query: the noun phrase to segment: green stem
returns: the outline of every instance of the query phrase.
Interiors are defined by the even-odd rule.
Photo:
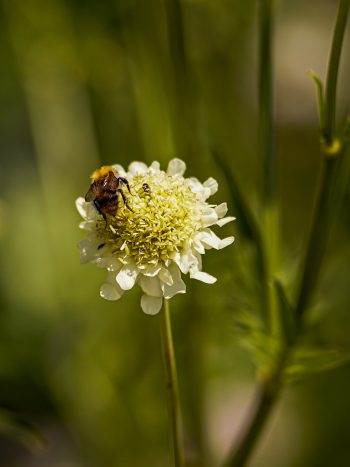
[[[333,203],[336,199],[337,183],[339,172],[338,168],[341,157],[346,147],[346,141],[339,141],[336,137],[336,97],[337,81],[341,52],[350,4],[350,0],[340,0],[338,12],[334,31],[327,75],[326,89],[324,126],[321,130],[321,150],[323,154],[323,158],[318,191],[316,197],[309,237],[304,263],[301,285],[299,291],[296,308],[296,313],[300,325],[305,311],[308,306],[318,280],[325,251],[334,208]]]
[[[186,87],[187,75],[187,61],[184,37],[184,29],[183,25],[181,1],[179,0],[165,0],[165,4],[167,13],[168,33],[169,43],[170,50],[172,54],[172,58],[174,66],[174,72],[176,75],[176,84],[182,89]]]
[[[274,145],[273,87],[273,58],[272,47],[273,25],[273,0],[260,0],[259,5],[259,64],[258,81],[259,115],[259,145],[261,149],[261,156],[263,163],[263,197],[264,201],[263,236],[264,247],[263,262],[263,268],[265,303],[265,307],[269,328],[272,335],[279,338],[280,332],[280,324],[279,313],[273,281],[273,277],[276,271],[278,262],[278,218],[276,194],[276,155]]]
[[[322,163],[319,185],[313,215],[302,275],[301,285],[299,291],[296,308],[296,314],[300,326],[302,318],[307,307],[318,280],[330,228],[330,216],[332,212],[332,192],[335,185],[335,181],[337,177],[338,157],[325,158]]]
[[[273,23],[272,14],[272,0],[260,0],[259,5],[259,79],[258,87],[259,95],[260,144],[264,166],[264,197],[266,202],[274,201],[275,195],[275,158],[273,130],[273,106],[272,77],[273,73],[272,68],[272,46],[271,48],[272,38]]]
[[[281,386],[278,382],[271,379],[262,384],[257,390],[251,413],[247,420],[246,425],[241,432],[241,435],[228,457],[228,461],[224,465],[224,467],[241,467],[246,464],[251,455],[257,440],[264,428],[273,407],[277,399]]]
[[[192,124],[191,119],[191,105],[193,98],[190,88],[190,83],[185,43],[183,18],[181,0],[165,0],[169,49],[172,62],[172,68],[174,92],[175,99],[174,106],[173,125],[175,132],[177,151],[184,157],[188,152],[190,141],[193,135],[189,128]]]
[[[328,67],[325,100],[325,114],[324,127],[322,130],[323,136],[327,145],[332,145],[334,138],[336,126],[336,94],[338,73],[342,47],[347,20],[350,4],[350,0],[340,0],[338,12],[332,43]]]
[[[168,404],[169,416],[171,424],[171,434],[174,457],[174,467],[184,467],[184,458],[182,434],[182,422],[178,387],[176,365],[170,318],[169,301],[164,298],[164,304],[160,313],[161,323],[161,331],[164,357],[167,395],[168,399]]]

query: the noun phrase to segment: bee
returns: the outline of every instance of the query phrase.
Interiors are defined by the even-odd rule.
[[[99,169],[95,170],[91,176],[92,182],[88,191],[85,196],[85,201],[89,202],[93,202],[97,210],[103,217],[107,223],[107,215],[115,216],[118,212],[119,198],[120,193],[125,206],[131,211],[134,212],[129,205],[123,189],[123,185],[126,186],[131,195],[130,187],[127,178],[119,177],[113,166],[103,166]]]

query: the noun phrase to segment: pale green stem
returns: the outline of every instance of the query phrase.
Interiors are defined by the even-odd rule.
[[[264,244],[263,267],[266,313],[270,331],[274,337],[279,338],[281,331],[281,326],[275,288],[273,287],[275,273],[278,265],[279,245],[278,218],[276,184],[276,155],[274,145],[273,87],[273,61],[272,54],[273,16],[273,0],[260,0],[259,9],[259,77],[258,87],[259,93],[259,123],[260,129],[259,142],[263,164],[263,196],[264,200],[263,239]]]
[[[330,225],[329,219],[331,214],[332,208],[331,204],[332,196],[332,190],[335,185],[338,163],[338,157],[326,158],[322,161],[322,165],[319,183],[308,242],[303,268],[301,284],[299,291],[296,309],[297,318],[300,326],[305,311],[308,306],[313,292],[317,283],[326,246]]]
[[[334,32],[330,54],[326,85],[325,100],[325,111],[324,128],[322,128],[323,136],[327,145],[332,145],[334,139],[336,126],[336,94],[338,73],[342,47],[350,5],[350,0],[340,0],[337,18]]]
[[[171,435],[174,458],[174,467],[184,467],[183,437],[182,428],[182,421],[180,404],[177,377],[176,363],[173,343],[169,305],[169,301],[164,298],[164,304],[160,313],[161,323],[161,331],[165,368],[166,384],[168,403],[168,408],[171,427]]]
[[[272,37],[273,29],[272,6],[272,0],[259,0],[259,64],[258,87],[260,136],[259,141],[261,149],[261,154],[264,166],[264,199],[268,202],[273,202],[276,194],[275,171],[274,129],[273,128],[273,81]]]
[[[190,85],[189,81],[188,64],[184,36],[184,30],[181,0],[165,0],[169,49],[171,56],[172,63],[174,92],[175,100],[174,104],[175,108],[175,112],[173,118],[173,125],[176,135],[177,150],[184,158],[188,153],[189,143],[189,138],[193,136],[189,130],[191,121],[190,114],[191,101],[193,97],[190,92]]]
[[[224,467],[241,467],[245,465],[249,459],[255,446],[256,442],[265,426],[272,409],[274,406],[281,386],[279,382],[279,373],[276,372],[275,379],[270,378],[258,386],[250,413],[247,418],[240,434],[228,457]]]

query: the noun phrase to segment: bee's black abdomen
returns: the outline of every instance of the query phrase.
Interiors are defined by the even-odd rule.
[[[103,214],[109,214],[113,215],[116,213],[118,206],[118,198],[117,193],[113,193],[113,194],[99,198],[98,200],[95,200],[95,204],[98,209],[99,212]]]

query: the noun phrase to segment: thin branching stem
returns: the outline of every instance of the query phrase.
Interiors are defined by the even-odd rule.
[[[336,138],[336,99],[337,79],[342,46],[350,3],[350,0],[340,0],[337,19],[334,32],[327,76],[326,89],[324,126],[321,125],[321,150],[323,157],[320,181],[315,201],[310,232],[303,268],[302,278],[296,305],[296,313],[300,331],[302,324],[302,319],[318,280],[331,222],[332,203],[336,198],[339,160],[346,150],[347,142]],[[283,373],[289,353],[296,341],[297,335],[282,348],[277,363],[258,390],[251,415],[238,441],[230,453],[224,467],[244,467],[249,460],[258,439],[269,417],[283,385]],[[266,186],[266,200],[271,199],[275,196],[272,165],[274,160],[268,156],[273,147],[267,144],[265,149],[267,162],[265,166]],[[266,92],[265,97],[260,100],[260,105],[267,105],[267,109],[272,109],[267,102],[271,102],[271,90],[267,84],[260,77],[260,92]],[[272,134],[272,128],[269,124],[269,114],[265,108],[263,116],[263,131],[268,142]],[[261,40],[268,39],[269,29],[271,23],[267,17],[261,16]],[[270,57],[266,44],[260,44],[260,64],[264,58],[270,61]],[[271,0],[261,0],[262,12],[271,15]],[[268,72],[265,79],[268,80]]]
[[[321,130],[321,149],[323,156],[322,165],[311,225],[302,274],[302,278],[297,301],[296,314],[301,326],[301,321],[318,281],[331,223],[332,203],[337,198],[336,194],[339,162],[341,157],[345,150],[346,143],[337,139],[336,134],[336,97],[337,81],[341,52],[350,4],[350,0],[340,0],[337,18],[334,31],[327,75],[324,117],[324,126]]]
[[[331,48],[327,75],[325,95],[325,115],[324,126],[322,129],[323,136],[327,145],[332,145],[335,136],[336,126],[336,94],[338,74],[340,60],[342,47],[346,26],[350,4],[350,0],[340,0],[337,18]]]
[[[256,391],[251,411],[246,420],[246,423],[229,456],[227,461],[224,465],[224,467],[241,467],[245,465],[249,459],[255,446],[256,442],[260,435],[264,427],[274,405],[277,399],[277,395],[281,387],[281,386],[277,380],[270,379],[259,385]],[[277,377],[277,372],[275,376]]]
[[[164,359],[165,367],[166,385],[168,401],[168,408],[171,427],[171,435],[174,457],[174,467],[184,467],[183,437],[182,432],[182,421],[180,404],[178,386],[176,364],[172,334],[169,305],[169,301],[164,298],[164,304],[160,313],[161,325],[161,331]]]
[[[318,189],[313,213],[311,226],[302,273],[301,285],[299,291],[296,309],[296,315],[301,327],[301,321],[306,309],[309,304],[311,296],[317,283],[327,241],[330,224],[329,219],[331,211],[331,196],[332,190],[335,184],[338,162],[338,158],[326,158],[322,163]]]

